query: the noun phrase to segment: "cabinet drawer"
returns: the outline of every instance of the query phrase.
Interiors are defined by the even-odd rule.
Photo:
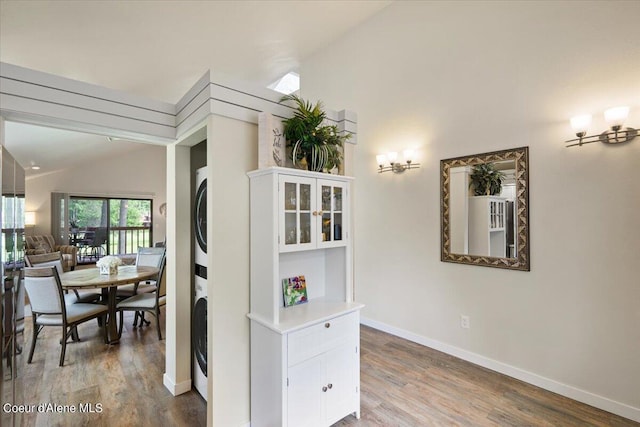
[[[336,317],[310,326],[301,330],[288,334],[288,366],[292,366],[300,362],[332,349],[349,342],[356,336],[358,324],[357,321],[357,313],[352,313]]]

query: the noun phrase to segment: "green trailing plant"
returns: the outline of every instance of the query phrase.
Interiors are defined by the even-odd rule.
[[[326,166],[325,164],[325,169],[329,172],[335,168],[339,168],[342,162],[343,154],[342,150],[336,149],[331,149],[328,156]],[[351,135],[349,133],[349,138]]]
[[[316,171],[329,170],[339,166],[342,161],[342,149],[344,142],[352,136],[348,133],[341,135],[336,125],[325,125],[326,114],[320,100],[315,105],[294,94],[282,96],[279,102],[293,101],[296,106],[293,117],[283,120],[285,138],[287,142],[288,153],[295,166],[300,166],[306,162],[307,169]]]
[[[502,186],[502,182],[505,177],[504,173],[496,169],[494,163],[485,163],[474,166],[470,176],[470,183],[469,187],[472,188],[475,196],[496,195],[501,193]]]

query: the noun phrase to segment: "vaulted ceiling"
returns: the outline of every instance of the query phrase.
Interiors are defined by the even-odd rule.
[[[1,0],[0,5],[0,61],[99,85],[163,101],[174,103],[209,69],[214,73],[266,86],[290,70],[295,70],[306,57],[325,47],[388,5],[390,1],[58,1],[23,1]],[[53,143],[60,158],[87,147],[98,156],[114,148],[108,145],[104,137],[86,137],[86,147],[78,140],[79,136],[65,131],[52,132],[44,138],[41,130],[28,125],[8,124],[6,146],[23,166],[29,166],[33,159],[27,155],[50,150]],[[41,155],[41,167],[59,168],[60,164]]]

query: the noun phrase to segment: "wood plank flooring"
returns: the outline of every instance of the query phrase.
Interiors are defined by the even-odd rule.
[[[575,426],[639,427],[637,423],[574,401],[417,344],[362,326],[361,331],[361,420],[350,415],[335,426],[383,426],[387,427],[450,426]],[[206,426],[206,403],[196,392],[190,392],[174,398],[161,383],[164,370],[165,341],[158,341],[154,324],[138,329],[131,329],[132,316],[125,316],[125,328],[120,345],[105,346],[94,321],[79,326],[82,342],[69,344],[64,367],[58,367],[60,331],[47,327],[38,343],[32,365],[25,364],[31,333],[31,319],[27,318],[23,353],[18,359],[17,401],[30,404],[53,403],[76,406],[81,403],[102,403],[103,413],[65,414],[27,414],[12,420],[2,412],[2,426],[45,426]],[[164,333],[164,321],[160,322]]]
[[[82,324],[78,327],[81,343],[68,343],[64,367],[58,367],[61,329],[51,327],[43,329],[38,339],[32,363],[26,364],[31,338],[31,318],[26,319],[24,339],[17,337],[24,349],[17,361],[18,373],[15,402],[27,404],[51,403],[74,406],[89,403],[102,405],[102,413],[38,413],[10,416],[1,410],[2,426],[151,426],[206,426],[206,403],[194,390],[174,398],[164,386],[162,378],[164,373],[165,341],[158,340],[154,316],[147,315],[151,325],[136,329],[132,329],[133,313],[125,317],[125,327],[119,345],[109,346],[104,344],[97,322],[93,321]],[[2,401],[7,403],[9,390],[4,389]],[[165,330],[163,308],[161,322],[164,337]]]
[[[396,426],[400,427],[433,426],[591,426],[613,427],[640,426],[640,424],[575,401],[437,351],[362,325],[361,330],[361,420],[349,415],[335,426]]]

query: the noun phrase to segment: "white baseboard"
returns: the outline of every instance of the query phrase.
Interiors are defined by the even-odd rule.
[[[190,379],[179,383],[174,383],[172,379],[168,377],[166,373],[163,376],[163,383],[166,388],[170,391],[173,396],[177,396],[178,395],[183,394],[191,390],[192,386],[192,383]]]
[[[589,405],[635,421],[640,423],[640,408],[636,408],[592,393],[521,369],[451,345],[438,341],[377,321],[361,317],[362,324],[434,349],[514,378]]]

